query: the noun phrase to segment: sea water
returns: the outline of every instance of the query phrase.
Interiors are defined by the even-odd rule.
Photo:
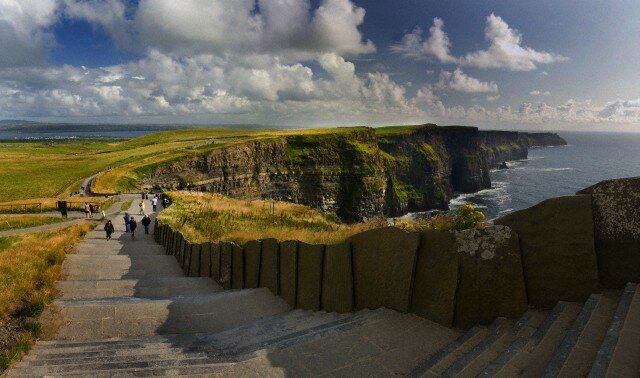
[[[484,212],[489,220],[514,211],[532,206],[548,198],[573,194],[577,191],[607,179],[640,176],[640,134],[622,133],[596,133],[558,132],[568,142],[567,146],[536,148],[529,149],[528,159],[518,161],[508,162],[509,170],[492,170],[491,175],[492,188],[471,194],[462,194],[452,201],[450,207],[454,209],[465,203],[470,203]]]

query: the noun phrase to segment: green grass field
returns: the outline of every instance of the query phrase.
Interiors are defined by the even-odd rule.
[[[341,128],[312,129],[298,130],[270,130],[250,128],[208,128],[175,130],[150,134],[129,140],[119,141],[96,139],[25,142],[0,142],[0,182],[2,186],[0,193],[0,202],[34,198],[53,197],[76,192],[87,177],[100,172],[92,187],[93,191],[100,194],[110,194],[118,192],[134,192],[138,190],[138,182],[156,166],[167,162],[254,139],[261,140],[285,136],[299,135],[302,139],[306,136],[357,131],[357,127]]]
[[[0,231],[25,228],[44,225],[52,224],[61,222],[67,220],[67,219],[61,217],[47,216],[32,215],[28,215],[13,217],[6,216],[0,215]]]
[[[99,172],[106,171],[105,175],[97,180],[93,190],[108,192],[134,190],[137,177],[135,170],[143,166],[202,152],[245,140],[259,133],[266,134],[265,130],[247,129],[185,129],[151,134],[126,141],[107,142],[99,140],[26,142],[0,142],[0,182],[2,186],[0,193],[0,202],[31,198],[52,197],[77,191],[84,179]]]

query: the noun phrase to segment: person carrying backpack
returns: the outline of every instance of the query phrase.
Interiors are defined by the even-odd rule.
[[[150,220],[149,216],[145,215],[142,219],[141,222],[144,227],[145,231],[145,234],[149,234],[149,227],[151,223],[151,218]]]
[[[104,227],[104,229],[106,233],[106,239],[108,240],[112,239],[111,238],[112,233],[115,231],[113,224],[111,220],[108,220]]]
[[[135,240],[135,231],[137,227],[137,223],[132,215],[128,223],[131,232],[131,236],[132,240]]]

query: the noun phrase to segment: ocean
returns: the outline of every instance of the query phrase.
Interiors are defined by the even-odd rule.
[[[558,132],[567,142],[568,146],[537,148],[530,149],[527,160],[508,162],[509,170],[494,170],[490,173],[493,188],[470,194],[462,194],[451,202],[450,207],[454,209],[464,203],[469,203],[483,211],[488,219],[493,219],[511,212],[532,206],[548,198],[574,194],[579,190],[608,179],[636,176],[640,176],[640,134],[620,133],[596,133]]]

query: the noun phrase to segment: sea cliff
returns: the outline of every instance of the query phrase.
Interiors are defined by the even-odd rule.
[[[526,158],[529,146],[563,145],[567,143],[556,134],[541,134],[494,131],[480,131],[474,127],[454,126],[444,127],[429,124],[417,126],[370,128],[364,127],[335,129],[325,132],[296,134],[262,138],[215,150],[155,168],[142,184],[163,189],[187,188],[220,193],[239,198],[257,198],[283,200],[307,205],[326,212],[334,212],[344,221],[353,222],[381,216],[398,216],[408,212],[447,208],[449,200],[457,192],[473,192],[491,187],[489,171],[503,161]]]

